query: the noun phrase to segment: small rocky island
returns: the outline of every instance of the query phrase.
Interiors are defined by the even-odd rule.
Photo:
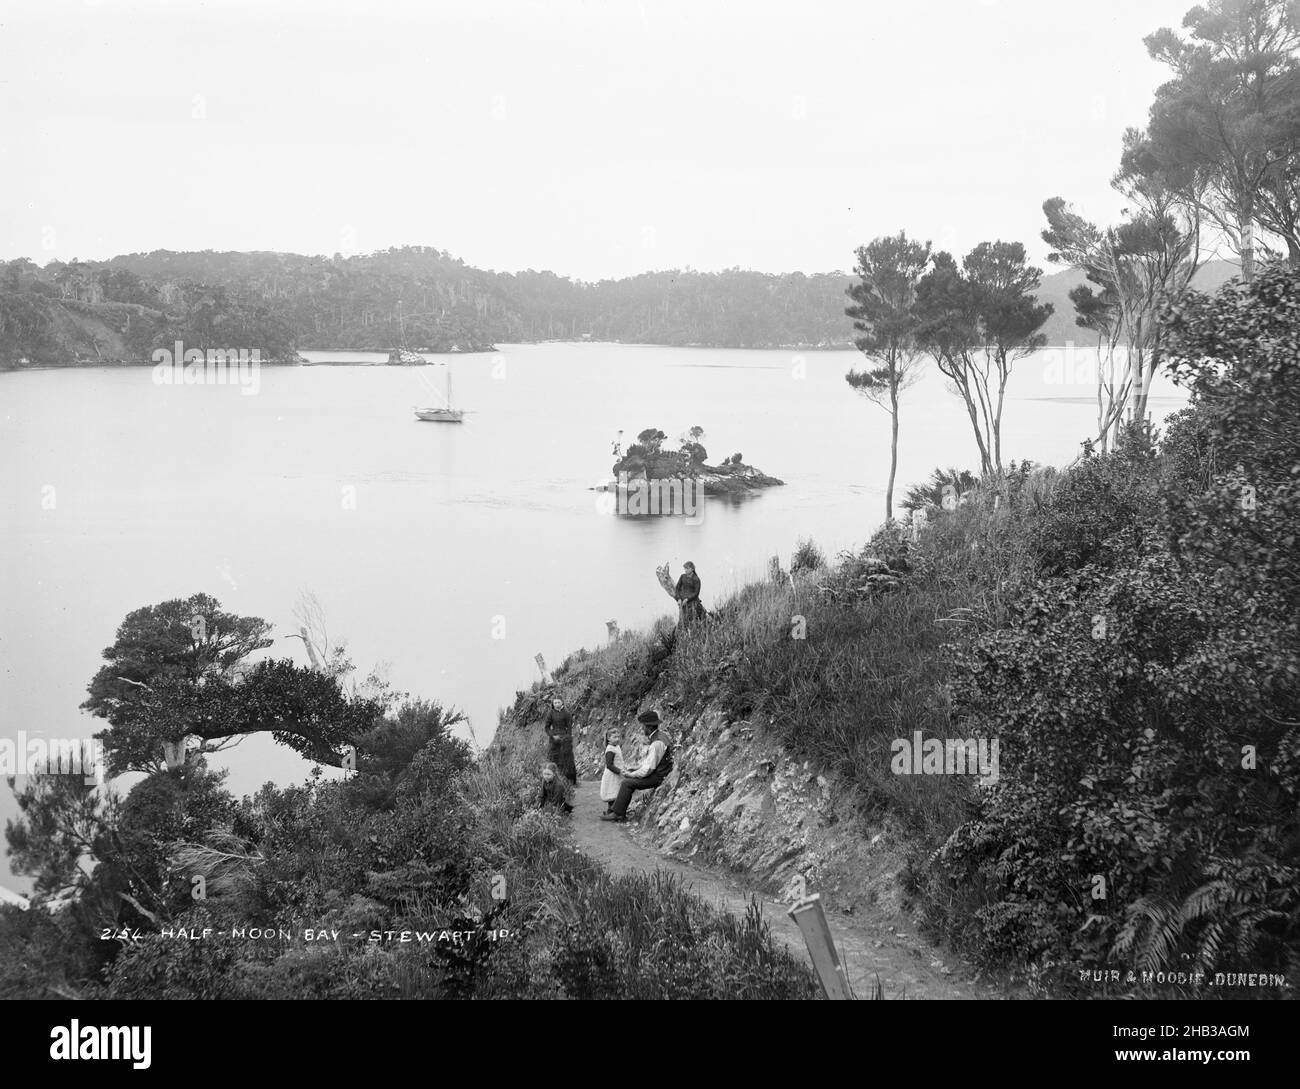
[[[692,479],[705,495],[721,496],[746,494],[768,487],[784,485],[783,481],[744,463],[740,453],[735,453],[715,466],[707,463],[708,452],[703,445],[704,431],[698,425],[682,436],[676,449],[664,446],[667,436],[661,429],[649,428],[639,433],[635,442],[622,451],[620,443],[616,443],[614,452],[617,459],[612,468],[613,480],[599,490],[616,490],[621,481]]]

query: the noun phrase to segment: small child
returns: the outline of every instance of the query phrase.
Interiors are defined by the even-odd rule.
[[[553,762],[543,764],[541,794],[539,800],[539,807],[544,808],[550,806],[561,808],[567,814],[573,812],[573,807],[568,800],[568,785],[560,780],[557,765]]]
[[[606,813],[611,812],[620,788],[620,777],[623,771],[621,765],[624,759],[621,747],[621,732],[616,728],[609,731],[606,736],[606,745],[604,757],[604,769],[601,782],[600,796],[606,803]]]

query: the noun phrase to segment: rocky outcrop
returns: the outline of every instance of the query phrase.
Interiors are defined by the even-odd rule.
[[[768,475],[749,465],[732,463],[719,466],[704,465],[698,475],[706,495],[730,495],[741,494],[773,486],[784,486],[784,481]]]
[[[691,471],[688,478],[695,480],[702,494],[706,496],[737,496],[751,493],[768,487],[785,486],[783,480],[766,474],[752,466],[736,463],[726,463],[720,466],[702,465]],[[648,483],[668,484],[673,478],[647,478],[644,474],[628,475],[626,482],[622,476],[588,490],[615,493],[644,486]]]

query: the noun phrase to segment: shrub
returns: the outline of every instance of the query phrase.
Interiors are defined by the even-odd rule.
[[[986,963],[1127,965],[1132,970],[1288,972],[1300,965],[1300,666],[1300,567],[1294,542],[1300,538],[1300,390],[1293,316],[1300,307],[1300,273],[1274,268],[1250,286],[1230,285],[1213,301],[1195,294],[1166,315],[1174,374],[1193,389],[1193,406],[1174,420],[1161,444],[1131,428],[1115,454],[1086,458],[1061,478],[1028,527],[1039,576],[1013,605],[1003,627],[980,634],[958,660],[957,709],[972,731],[1000,738],[1002,779],[944,845],[933,869],[917,876],[934,921]]]
[[[972,472],[965,470],[935,468],[924,484],[913,485],[908,488],[900,503],[901,509],[911,512],[922,509],[933,508],[944,510],[952,509],[961,495],[971,491],[977,487],[979,480]],[[951,503],[944,502],[951,497]]]
[[[820,548],[812,540],[800,539],[791,560],[791,574],[796,575],[815,572],[826,568],[826,559]]]

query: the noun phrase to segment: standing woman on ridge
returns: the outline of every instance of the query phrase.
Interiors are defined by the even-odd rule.
[[[548,760],[556,765],[560,773],[576,788],[577,776],[572,737],[572,718],[558,695],[552,701],[543,723],[548,739]]]
[[[687,561],[684,565],[684,570],[675,587],[674,595],[679,605],[679,623],[684,628],[689,628],[693,622],[704,617],[705,611],[699,599],[701,584],[693,562]]]

